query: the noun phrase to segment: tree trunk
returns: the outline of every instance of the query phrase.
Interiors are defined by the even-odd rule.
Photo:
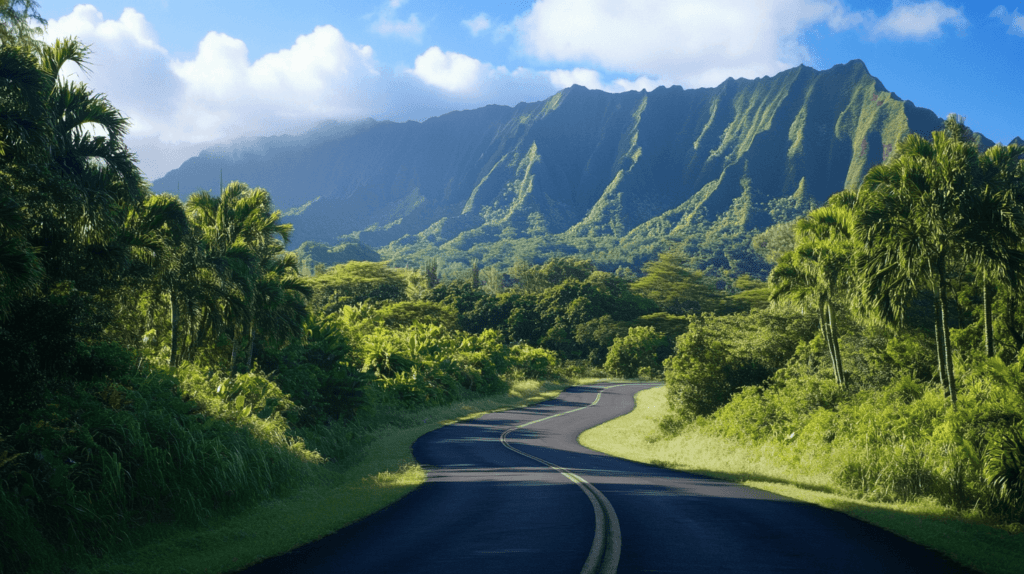
[[[251,371],[253,363],[253,356],[255,336],[255,330],[254,321],[250,321],[250,333],[247,363],[247,371]]]
[[[939,370],[940,387],[946,388],[946,379],[945,363],[944,359],[945,355],[943,341],[941,335],[941,319],[940,321],[941,311],[937,299],[933,301],[934,305],[934,326],[936,346],[936,353]]]
[[[178,345],[178,306],[176,302],[177,297],[173,289],[170,296],[171,318],[171,343],[170,366],[174,367],[177,366],[176,357],[177,359]]]
[[[232,338],[232,347],[230,365],[231,363],[231,373],[232,375],[236,374],[237,370],[236,365],[238,345],[238,333],[235,329]]]
[[[830,360],[837,385],[842,386],[836,360],[836,353],[833,344],[826,311],[826,307],[824,303],[819,303],[818,313],[819,317],[819,324],[822,335]]]
[[[944,350],[944,358],[947,374],[947,383],[952,404],[955,410],[957,401],[955,380],[953,368],[951,343],[949,338],[948,309],[946,298],[947,293],[944,269],[944,261],[940,261],[939,266],[939,304],[941,312],[941,332]]]
[[[828,319],[829,330],[835,355],[834,362],[836,373],[837,382],[839,383],[840,388],[845,388],[846,384],[845,373],[843,367],[839,342],[835,327],[834,308],[830,301],[826,303]]]
[[[1024,335],[1022,335],[1016,319],[1017,305],[1016,294],[1011,290],[1004,291],[1007,305],[1006,311],[1003,316],[1008,332],[1014,341],[1015,349],[1014,355],[1018,354],[1024,346]]]
[[[994,357],[993,324],[992,326],[992,307],[994,296],[994,288],[991,283],[987,280],[987,275],[986,273],[983,294],[985,339],[986,353],[989,358]]]

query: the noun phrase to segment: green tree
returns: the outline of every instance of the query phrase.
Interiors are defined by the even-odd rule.
[[[355,305],[362,302],[377,303],[392,301],[401,301],[406,299],[407,281],[395,270],[383,263],[359,261],[353,261],[331,267],[327,272],[310,279],[313,290],[311,305],[314,314],[329,314],[338,311],[346,305]]]
[[[604,365],[604,369],[614,376],[626,378],[635,378],[642,371],[650,376],[660,374],[662,362],[672,350],[670,344],[663,335],[651,327],[630,327],[628,333],[622,337],[616,337],[608,352]]]
[[[645,263],[643,267],[644,276],[632,284],[632,291],[657,303],[663,311],[678,315],[713,310],[718,306],[720,295],[700,272],[687,269],[686,260],[682,254],[671,252],[662,252],[657,259]]]
[[[677,338],[673,355],[664,361],[664,372],[667,390],[675,409],[686,418],[709,415],[727,402],[736,386],[729,380],[727,365],[729,357],[728,349],[708,326],[708,316],[695,317],[691,320],[688,331]]]
[[[811,212],[796,224],[794,251],[783,254],[770,276],[772,302],[787,300],[807,304],[816,310],[821,334],[827,350],[836,382],[840,388],[846,387],[846,376],[843,368],[836,323],[836,302],[842,299],[851,286],[854,257],[854,245],[852,238],[854,215],[850,208],[856,198],[853,193],[844,191],[834,196],[827,205]]]
[[[33,52],[41,50],[44,45],[39,39],[46,25],[46,21],[38,12],[38,3],[34,0],[0,0],[0,46],[6,47],[13,46],[19,46]]]
[[[901,324],[911,299],[923,288],[930,292],[934,300],[936,345],[940,381],[947,388],[954,407],[957,398],[949,333],[951,264],[964,258],[963,248],[969,244],[977,224],[970,217],[977,207],[976,179],[978,171],[978,152],[976,144],[961,137],[962,119],[951,116],[944,130],[933,132],[931,142],[916,134],[911,134],[899,142],[891,162],[871,168],[867,173],[859,193],[860,208],[855,226],[855,236],[865,247],[858,266],[863,283],[863,292],[877,314],[886,321]]]
[[[989,148],[979,159],[979,178],[976,199],[971,206],[970,220],[974,223],[966,254],[971,263],[981,272],[983,299],[983,315],[986,353],[989,358],[995,355],[993,332],[992,306],[999,287],[1014,291],[1018,289],[1024,276],[1024,253],[1020,246],[1024,231],[1024,184],[1020,171],[1020,156],[1024,153],[1024,149],[1015,143],[1008,146],[998,145]]]

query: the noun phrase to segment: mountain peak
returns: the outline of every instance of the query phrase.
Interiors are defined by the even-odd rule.
[[[152,184],[159,191],[179,189],[185,194],[217,184],[223,167],[224,181],[240,180],[269,190],[278,209],[297,208],[320,196],[314,207],[289,214],[297,244],[309,240],[334,244],[347,235],[384,250],[389,258],[428,256],[443,248],[444,257],[469,262],[472,254],[488,265],[509,252],[534,254],[543,238],[550,237],[551,249],[616,264],[630,260],[627,251],[655,253],[667,242],[725,226],[739,234],[762,230],[842,189],[856,187],[869,167],[882,162],[901,137],[912,131],[926,136],[942,125],[936,114],[886,95],[860,59],[820,71],[801,66],[761,79],[728,80],[717,88],[659,88],[644,95],[635,92],[609,93],[573,84],[544,101],[453,112],[422,122],[375,122],[344,129],[327,124],[316,137],[263,141],[223,158],[202,154]],[[605,248],[612,244],[626,246],[614,253]]]

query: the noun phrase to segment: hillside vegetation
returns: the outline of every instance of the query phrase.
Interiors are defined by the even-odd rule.
[[[766,78],[729,80],[717,87],[685,90],[679,87],[613,94],[572,86],[544,101],[455,112],[419,123],[366,122],[333,129],[322,128],[287,144],[270,139],[202,153],[154,182],[154,190],[190,192],[215,185],[221,172],[229,179],[258,182],[274,192],[276,205],[289,211],[297,243],[309,240],[332,245],[357,239],[395,263],[420,265],[431,259],[465,271],[474,261],[506,268],[517,258],[539,263],[553,256],[581,255],[609,272],[623,265],[638,273],[641,264],[666,248],[681,248],[701,270],[766,277],[774,262],[769,251],[751,246],[752,240],[762,245],[779,233],[759,237],[773,226],[786,224],[838,191],[857,187],[870,166],[886,161],[899,139],[910,133],[927,134],[941,125],[941,119],[886,90],[858,59],[821,72],[802,66]]]
[[[507,241],[466,243],[466,261],[445,259],[445,204],[434,195],[408,195],[395,234],[427,222],[435,234],[389,244],[380,262],[363,242],[284,248],[313,219],[286,220],[266,189],[237,181],[181,197],[151,192],[123,141],[128,121],[104,96],[59,76],[62,66],[85,61],[87,49],[74,39],[39,47],[29,36],[0,47],[0,262],[0,572],[51,572],[83,569],[118,551],[154,542],[163,525],[195,530],[335,479],[363,461],[375,432],[388,426],[424,433],[417,413],[467,400],[499,406],[525,388],[600,372],[665,380],[670,413],[648,441],[692,432],[770,449],[795,468],[811,468],[835,490],[874,501],[933,501],[958,514],[1019,533],[1024,515],[1024,303],[1024,148],[989,146],[953,116],[927,138],[914,134],[909,105],[885,95],[858,63],[823,73],[803,68],[758,81],[731,81],[713,90],[663,90],[615,97],[576,88],[539,105],[522,104],[513,123],[502,107],[448,117],[491,123],[502,139],[481,131],[464,145],[497,146],[483,164],[449,164],[443,146],[431,146],[423,167],[476,181],[453,220],[508,234]],[[764,180],[758,141],[785,133],[778,148],[797,158],[838,153],[843,192],[830,196],[808,171]],[[877,107],[842,116],[845,134],[877,134],[863,157],[803,140],[820,106],[848,111],[850,98]],[[664,150],[714,150],[713,186],[682,201],[654,183],[662,163],[692,174],[706,173],[704,154],[684,163]],[[650,249],[649,256],[616,266],[613,257],[552,256],[539,263],[521,254],[522,241],[551,246],[571,238],[601,253],[615,252],[604,241]],[[679,139],[645,140],[647,131],[682,129],[664,121],[638,131],[650,109],[685,115],[685,109],[706,109]],[[596,161],[558,170],[583,156],[565,138],[576,130],[619,164]],[[744,249],[773,264],[767,281],[741,273]],[[351,194],[351,220],[365,223],[382,204]],[[571,173],[605,187],[574,204]],[[795,191],[769,200],[754,191],[775,184]],[[484,184],[485,166],[497,182],[515,171],[519,186]],[[408,263],[421,238],[433,246],[416,266]],[[442,128],[442,117],[432,123],[384,126],[387,130]],[[317,252],[345,259],[336,265],[310,264]],[[598,115],[617,120],[625,133],[592,121]],[[633,232],[669,212],[646,238]],[[778,132],[782,110],[801,120]],[[499,249],[489,266],[475,249]],[[361,123],[349,139],[378,128]],[[574,99],[593,99],[594,105],[574,109]],[[416,169],[394,176],[414,181]],[[505,148],[522,154],[502,160]]]

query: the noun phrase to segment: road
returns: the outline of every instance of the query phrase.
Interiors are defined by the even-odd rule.
[[[700,476],[644,465],[598,453],[577,444],[582,431],[632,411],[635,393],[651,386],[602,384],[569,388],[553,400],[528,407],[491,414],[441,428],[423,436],[413,446],[413,455],[429,471],[426,483],[392,506],[316,542],[253,566],[244,573],[517,573],[764,572],[856,572],[968,572],[927,549],[845,515],[774,494]]]

